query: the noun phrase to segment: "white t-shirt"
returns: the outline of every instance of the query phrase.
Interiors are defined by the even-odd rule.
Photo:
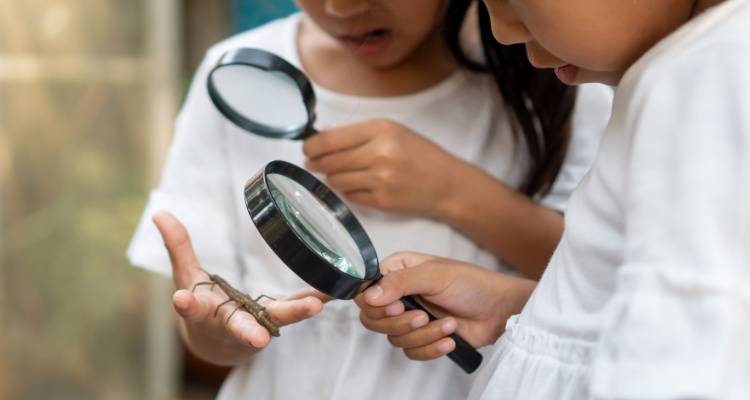
[[[730,0],[706,11],[653,48],[627,72],[616,92],[614,110],[594,166],[570,199],[563,238],[534,294],[521,314],[511,319],[497,349],[473,389],[471,398],[494,399],[750,399],[750,0]]]
[[[270,161],[279,159],[303,165],[302,142],[268,139],[246,133],[223,118],[209,100],[205,86],[207,72],[225,50],[240,47],[254,47],[269,50],[300,66],[295,40],[301,15],[295,15],[227,40],[212,49],[200,69],[177,122],[176,132],[159,187],[153,191],[127,254],[134,264],[170,275],[170,265],[161,240],[149,218],[155,211],[166,208],[181,219],[190,233],[201,264],[208,271],[219,274],[251,295],[291,292],[306,285],[279,261],[257,232],[245,208],[243,197],[244,183]],[[327,304],[321,316],[281,329],[282,335],[246,364],[234,369],[221,390],[219,398],[285,399],[453,399],[466,397],[473,377],[464,373],[447,358],[428,363],[410,361],[383,336],[368,331],[360,325],[357,307],[351,302],[338,301]],[[463,159],[476,164],[515,188],[522,180],[527,159],[522,151],[515,150],[508,119],[491,77],[461,70],[433,87],[411,95],[388,98],[363,98],[338,94],[316,86],[318,123],[322,126],[334,126],[376,117],[390,118],[419,132]],[[352,206],[382,257],[401,250],[413,250],[467,261],[497,269],[501,268],[495,257],[447,225],[428,219],[391,215],[369,208]],[[541,201],[559,210],[592,161],[611,106],[611,89],[598,85],[582,89],[574,123],[575,138],[562,173],[551,194]]]

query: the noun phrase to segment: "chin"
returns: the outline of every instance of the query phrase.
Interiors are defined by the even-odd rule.
[[[381,56],[357,57],[359,62],[369,67],[376,69],[389,69],[397,66],[403,61],[400,57],[395,57],[392,55],[383,55]]]

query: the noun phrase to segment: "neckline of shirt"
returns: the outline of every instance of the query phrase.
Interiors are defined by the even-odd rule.
[[[441,81],[423,90],[410,94],[397,96],[369,97],[344,94],[330,90],[312,82],[316,98],[329,106],[342,110],[351,111],[365,110],[378,113],[413,112],[414,108],[424,107],[448,96],[464,85],[468,78],[464,69],[458,68],[455,72]],[[302,18],[302,13],[295,13],[288,18],[285,35],[285,51],[288,61],[299,68],[303,69],[297,43],[297,39]]]

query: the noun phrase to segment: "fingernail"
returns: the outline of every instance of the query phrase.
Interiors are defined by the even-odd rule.
[[[419,315],[411,320],[410,324],[412,328],[416,329],[426,325],[429,321],[428,317],[425,315]]]
[[[371,301],[373,301],[377,299],[383,294],[383,290],[381,286],[379,285],[374,285],[366,290],[365,296],[366,300]]]
[[[445,334],[449,334],[453,333],[456,329],[457,325],[455,320],[451,319],[448,319],[442,323],[441,329]]]
[[[445,354],[449,353],[454,350],[455,345],[452,339],[448,339],[450,340],[445,340],[439,343],[438,345],[438,349],[441,353]]]

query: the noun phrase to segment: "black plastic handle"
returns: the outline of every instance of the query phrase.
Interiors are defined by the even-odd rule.
[[[483,358],[481,354],[462,338],[455,333],[449,336],[454,340],[456,345],[455,350],[446,355],[467,373],[473,373],[480,365]],[[438,319],[431,313],[412,296],[406,296],[400,299],[405,306],[406,311],[419,309],[426,312],[430,321],[434,321]]]

